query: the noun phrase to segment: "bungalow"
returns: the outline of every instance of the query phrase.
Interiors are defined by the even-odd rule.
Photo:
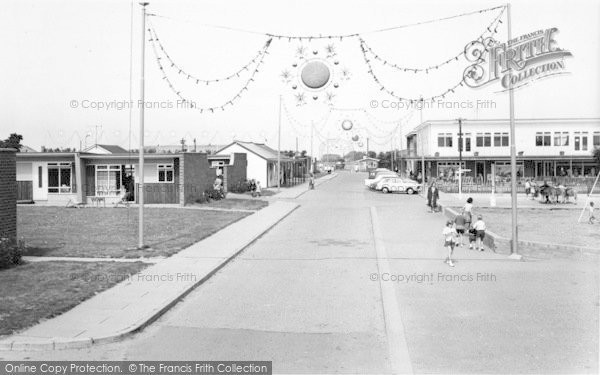
[[[137,202],[137,192],[139,188],[138,153],[111,152],[110,148],[102,147],[106,152],[96,154],[83,152],[51,152],[17,153],[17,193],[19,201],[33,201],[40,204],[55,205],[65,205],[70,202],[89,204],[102,200],[107,204],[115,203],[125,198],[133,203]],[[193,153],[182,152],[174,154],[144,154],[144,202],[150,204],[190,204],[202,196],[204,192],[212,187],[216,173],[209,163],[207,155],[203,153]],[[242,165],[244,156],[239,156]]]
[[[211,159],[216,161],[219,156],[235,153],[245,154],[247,161],[247,178],[256,180],[264,187],[274,187],[278,186],[277,171],[278,155],[277,151],[264,144],[251,142],[234,141],[217,152]],[[295,158],[280,156],[281,165],[280,180],[282,186],[292,186],[304,182],[309,169],[309,157]]]
[[[379,159],[367,157],[363,157],[362,159],[357,160],[350,163],[352,169],[355,170],[357,169],[359,171],[364,172],[377,168],[379,163]]]

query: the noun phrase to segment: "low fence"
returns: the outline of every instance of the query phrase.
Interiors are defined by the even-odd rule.
[[[542,185],[546,182],[554,186],[562,185],[573,188],[579,194],[589,194],[595,182],[595,177],[590,178],[588,177],[575,178],[561,177],[549,177],[545,179],[535,180],[535,182],[538,186]],[[491,182],[481,183],[471,183],[467,182],[462,184],[462,193],[491,193],[492,187]],[[437,184],[441,191],[447,193],[458,193],[458,183],[453,181],[438,181]],[[495,183],[495,193],[511,193],[511,184],[509,180]],[[517,193],[525,193],[525,180],[522,179],[517,182]],[[600,194],[600,181],[594,188],[593,194]]]

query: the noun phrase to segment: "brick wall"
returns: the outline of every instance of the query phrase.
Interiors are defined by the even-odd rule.
[[[16,241],[17,237],[16,217],[17,213],[16,203],[17,197],[16,166],[16,150],[12,149],[4,149],[0,148],[0,237],[7,238],[12,241]]]
[[[234,158],[233,156],[234,163],[233,165],[229,165],[225,167],[225,177],[224,175],[225,183],[225,188],[227,192],[234,186],[240,182],[243,182],[247,180],[247,154],[243,153],[234,153]]]
[[[184,153],[180,158],[180,172],[182,177],[180,180],[180,204],[184,205],[194,203],[196,199],[200,198],[206,190],[212,188],[216,176],[214,170],[210,166],[206,153]]]

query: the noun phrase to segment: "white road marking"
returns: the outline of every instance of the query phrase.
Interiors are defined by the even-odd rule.
[[[393,283],[382,282],[379,276],[379,281],[382,298],[386,333],[388,341],[388,348],[391,365],[392,373],[397,374],[412,374],[413,371],[405,335],[404,326],[401,317],[395,291],[393,287]],[[380,228],[377,212],[375,207],[370,207],[372,227],[377,258],[377,263],[379,275],[386,273],[391,273],[387,255]]]

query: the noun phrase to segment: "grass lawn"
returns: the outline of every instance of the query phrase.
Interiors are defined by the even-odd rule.
[[[577,209],[531,209],[523,208],[518,210],[518,227],[519,239],[551,243],[566,244],[600,249],[600,224],[589,225],[585,220],[580,223],[576,223],[581,212]],[[511,238],[511,210],[506,208],[478,208],[474,214],[482,214],[488,228],[492,231],[506,238]],[[582,218],[587,219],[587,214]]]
[[[33,262],[0,271],[0,337],[34,325],[40,321],[54,317],[70,309],[85,300],[125,279],[129,275],[137,273],[148,265],[143,263],[89,262]]]
[[[268,202],[262,200],[256,199],[224,199],[217,201],[212,201],[208,203],[197,205],[199,207],[206,207],[217,208],[230,209],[255,210],[259,210],[267,206],[268,206]]]
[[[138,211],[137,207],[125,208],[86,208],[80,209],[59,207],[27,206],[19,206],[17,213],[17,226],[19,239],[23,240],[27,248],[25,255],[44,256],[99,257],[127,258],[169,256],[190,245],[216,232],[226,226],[250,214],[251,213],[168,208],[145,208],[145,243],[150,249],[136,250],[138,231]]]

